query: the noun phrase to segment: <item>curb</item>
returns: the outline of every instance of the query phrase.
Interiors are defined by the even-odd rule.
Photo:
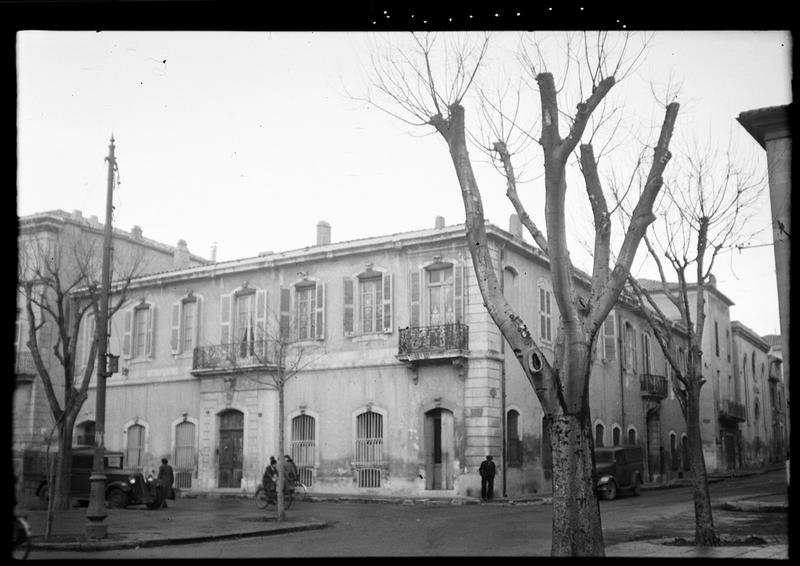
[[[107,550],[138,548],[183,544],[189,544],[219,540],[256,537],[322,529],[328,527],[328,523],[315,521],[302,524],[290,525],[268,529],[239,532],[180,537],[173,537],[138,540],[102,541],[79,541],[71,542],[41,541],[33,540],[32,550],[100,551]]]

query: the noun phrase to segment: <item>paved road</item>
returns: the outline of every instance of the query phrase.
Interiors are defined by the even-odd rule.
[[[34,553],[31,558],[61,559],[160,558],[336,557],[343,556],[549,556],[550,550],[552,508],[548,505],[500,505],[430,506],[381,503],[303,502],[290,510],[291,516],[327,520],[332,526],[321,530],[273,536],[160,547],[96,552],[67,552],[53,551]],[[601,502],[606,547],[625,541],[654,539],[668,537],[692,537],[694,521],[691,490],[687,488],[645,491],[641,497],[623,497],[611,502]],[[718,530],[722,536],[785,535],[788,527],[786,513],[743,513],[714,508],[714,515]],[[785,490],[785,478],[778,472],[712,484],[712,498],[735,498]]]

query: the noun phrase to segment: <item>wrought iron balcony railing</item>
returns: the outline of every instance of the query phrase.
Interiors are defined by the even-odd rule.
[[[668,384],[665,376],[654,374],[640,374],[640,391],[643,396],[652,397],[663,399],[667,397],[668,391]]]
[[[746,420],[746,409],[743,404],[730,400],[720,400],[719,418],[726,419],[734,421],[743,422]]]
[[[461,356],[468,348],[469,326],[459,323],[445,325],[407,328],[399,330],[399,347],[398,354],[401,359],[425,358],[431,355],[446,355],[452,353]]]
[[[33,376],[37,375],[37,371],[31,352],[17,352],[15,363],[15,373],[18,375]]]
[[[277,342],[269,340],[258,340],[238,343],[232,343],[198,347],[194,349],[192,370],[211,373],[215,371],[231,371],[269,367],[275,367],[277,358]]]

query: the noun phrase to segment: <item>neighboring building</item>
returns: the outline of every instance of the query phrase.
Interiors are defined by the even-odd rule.
[[[62,258],[61,273],[63,282],[74,281],[78,268],[75,257],[85,253],[93,256],[98,265],[102,257],[102,248],[105,225],[99,222],[95,215],[85,219],[79,210],[69,213],[59,209],[21,217],[18,224],[18,258],[22,277],[26,276],[26,263],[37,253],[36,246],[53,246],[57,244],[67,251]],[[46,441],[54,422],[45,393],[27,346],[28,323],[24,294],[18,290],[16,299],[15,360],[15,378],[12,446],[14,457],[15,473],[19,474],[21,463],[21,450],[28,445]],[[180,241],[176,248],[143,237],[141,228],[134,226],[130,233],[114,228],[113,239],[115,265],[124,265],[135,260],[140,260],[140,273],[169,269],[179,266],[196,266],[206,262],[203,258],[189,253],[185,242]],[[55,323],[46,316],[37,336],[44,363],[53,378],[59,400],[63,400],[63,368],[51,351],[58,338]],[[83,348],[79,355],[87,355]]]
[[[510,495],[550,491],[551,462],[547,442],[543,443],[543,413],[533,390],[484,307],[472,267],[462,225],[448,226],[437,216],[435,228],[332,244],[328,223],[318,223],[316,245],[296,250],[157,273],[137,278],[129,290],[129,301],[111,321],[110,353],[120,356],[121,371],[107,381],[105,446],[126,452],[129,465],[150,470],[164,456],[174,463],[178,488],[199,490],[226,489],[253,491],[270,456],[277,455],[277,396],[268,379],[276,364],[269,354],[271,333],[291,331],[301,344],[325,352],[287,383],[285,398],[286,445],[311,490],[344,493],[366,492],[416,495],[440,493],[479,494],[478,464],[490,453],[498,462],[497,490]],[[677,403],[670,391],[668,368],[644,318],[623,299],[611,313],[597,342],[590,397],[596,445],[640,444],[646,449],[649,481],[662,481],[685,471],[685,425]],[[551,360],[559,322],[546,258],[522,239],[519,223],[513,215],[509,232],[487,223],[491,252],[511,304],[516,306]],[[76,439],[94,429],[94,388],[76,426]],[[588,277],[579,274],[578,290],[588,291]]]

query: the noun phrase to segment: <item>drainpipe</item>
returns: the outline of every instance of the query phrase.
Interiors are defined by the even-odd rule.
[[[618,366],[619,370],[620,380],[621,419],[622,421],[623,444],[625,444],[625,439],[627,435],[625,412],[625,395],[624,376],[622,360],[622,348],[621,316],[616,312],[616,326],[617,334],[616,339],[618,347],[617,349],[619,356]]]

